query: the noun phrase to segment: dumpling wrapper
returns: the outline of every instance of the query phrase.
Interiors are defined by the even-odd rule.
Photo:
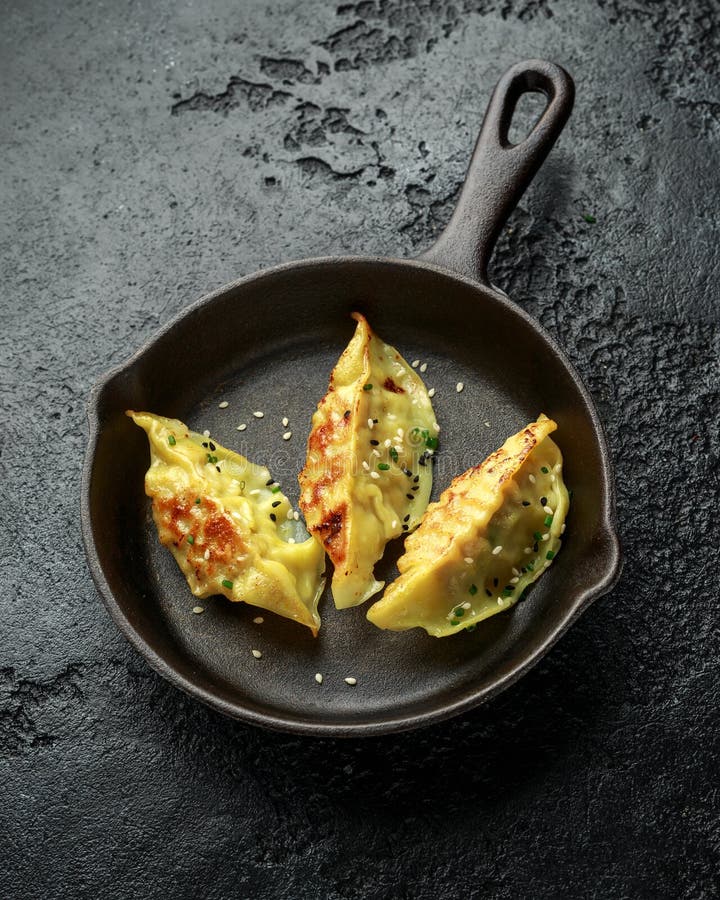
[[[126,412],[147,433],[150,445],[151,463],[145,477],[145,493],[153,499],[152,510],[161,543],[172,552],[194,596],[202,598],[218,594],[268,610],[307,626],[316,636],[321,621],[316,608],[324,585],[324,553],[300,522],[287,518],[291,505],[277,487],[267,469],[189,429],[181,421],[146,413]]]
[[[397,563],[400,575],[387,589],[382,599],[371,606],[366,617],[379,628],[399,631],[420,626],[436,638],[451,635],[513,606],[549,565],[559,550],[570,498],[562,478],[562,454],[548,435],[558,427],[544,415],[508,440],[481,464],[456,477],[437,502],[430,505],[417,531],[406,540],[405,553]]]
[[[332,372],[328,390],[313,416],[305,466],[299,477],[301,488],[300,504],[310,531],[321,541],[335,568],[331,588],[337,609],[359,605],[381,589],[384,583],[375,579],[373,570],[388,541],[416,528],[426,508],[432,488],[432,455],[437,446],[439,429],[425,385],[396,349],[376,337],[362,314],[353,313],[358,328]]]

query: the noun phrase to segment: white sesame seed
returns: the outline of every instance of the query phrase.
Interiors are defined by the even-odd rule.
[[[223,409],[227,408],[229,405],[228,401],[222,401],[218,404],[218,408]]]
[[[260,494],[262,490],[258,489],[254,489],[249,492],[250,497],[251,496],[255,496]]]
[[[512,573],[517,576],[518,576],[521,574],[519,570],[515,567],[512,567]]]
[[[349,686],[354,686],[358,683],[357,682],[356,678],[352,677],[346,677],[344,680],[346,684],[351,685]]]
[[[256,411],[252,414],[257,418],[262,418],[264,417],[264,413],[261,411]]]
[[[471,603],[466,601],[462,604],[462,608],[466,610],[470,609],[471,607]]]
[[[362,463],[362,467],[365,471],[369,471],[370,469],[369,463],[367,461],[363,460]]]
[[[280,483],[276,481],[275,481],[269,486],[272,488],[278,488],[280,487]]]
[[[545,541],[549,540],[550,536],[550,533],[548,532],[542,535],[542,540]]]
[[[289,544],[295,544],[296,542],[294,538],[289,538],[287,542]]]
[[[203,434],[205,437],[209,437],[210,436],[210,432],[209,430],[205,430],[204,429]]]
[[[323,674],[319,672],[315,674],[315,680],[318,684],[322,684],[323,680]]]
[[[394,449],[398,454],[403,452],[403,448],[401,444],[395,444]]]
[[[544,566],[545,568],[550,566],[551,564],[551,560],[547,560],[544,562]]]
[[[561,463],[557,463],[553,468],[553,470],[555,473],[559,473],[561,470]]]
[[[527,547],[523,549],[525,554],[530,554],[533,552],[531,548],[530,547]]]
[[[466,563],[469,565],[473,564],[474,561],[473,558],[469,557],[465,557],[464,559],[465,563]]]
[[[368,426],[368,427],[371,431],[374,427],[374,422],[372,418],[368,418],[367,422]]]
[[[391,523],[391,528],[394,529],[398,526],[398,524],[397,520],[393,520]]]
[[[200,614],[204,612],[204,608],[200,606],[194,606],[192,612],[195,614]]]
[[[553,474],[551,476],[551,483],[556,483],[556,476],[557,475]]]
[[[210,556],[210,550],[209,548],[204,551],[204,558],[205,560],[209,560]]]
[[[398,427],[397,430],[397,435],[402,439],[404,436],[404,429],[400,427]]]
[[[499,597],[497,599],[497,604],[500,606],[504,605],[503,604],[503,598]]]
[[[288,440],[292,437],[292,432],[290,431],[286,431],[282,436],[283,440],[287,441]]]
[[[293,513],[293,517],[295,521],[298,521],[300,516],[298,511],[294,511]]]
[[[373,448],[372,453],[375,457],[379,458],[381,457],[381,453],[375,448]]]
[[[490,427],[490,425],[489,421],[486,421],[483,423],[485,427]]]
[[[375,471],[371,471],[370,474],[371,478],[375,479],[379,479],[380,477],[379,473]]]
[[[529,478],[530,483],[534,484],[536,483],[536,479],[534,475],[530,473]]]
[[[419,365],[419,360],[417,359],[412,362],[412,368],[417,368]]]
[[[256,649],[252,649],[251,652],[254,657],[254,658],[259,659],[262,657],[262,653],[260,650]]]
[[[431,399],[432,398],[435,396],[435,388],[430,388],[428,391],[428,395]]]
[[[553,515],[553,511],[551,507],[547,505],[543,507],[544,512],[548,515]]]
[[[463,391],[464,387],[464,383],[462,382],[458,382],[456,386],[456,392],[459,393]]]
[[[390,439],[386,439],[384,442],[384,446],[388,449],[391,445],[391,441]]]
[[[288,520],[292,520],[294,514],[292,509],[289,509],[286,517]]]
[[[287,427],[289,423],[289,419],[287,417],[283,417],[282,419],[282,423],[283,427]]]
[[[427,363],[423,363],[420,367],[420,372],[425,373],[427,369],[428,365]]]
[[[510,581],[511,584],[517,584],[519,581],[519,577],[515,576],[517,577],[513,577]]]
[[[433,426],[436,432],[439,434],[440,430],[440,427],[438,423],[436,422],[434,422]]]
[[[565,533],[566,525],[564,522],[563,524],[560,531],[560,533],[561,535]]]
[[[253,619],[254,624],[263,624],[264,620],[263,616],[258,616]]]
[[[503,550],[502,545],[497,545],[492,551],[492,555],[497,555]]]
[[[236,430],[241,431],[242,431],[246,430],[247,426],[246,423],[240,423],[242,424],[238,425]]]

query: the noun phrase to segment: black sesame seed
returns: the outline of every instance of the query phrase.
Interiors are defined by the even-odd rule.
[[[220,467],[217,464],[215,467],[217,472],[220,473],[221,471]]]
[[[272,508],[275,508],[280,505],[282,501],[276,500],[278,501],[275,501],[271,504]]]
[[[546,504],[547,506],[547,497],[541,497],[540,500],[540,505],[544,507]]]
[[[374,424],[378,424],[379,420],[378,419],[374,419],[372,420]]]
[[[407,494],[406,495],[407,499],[412,501],[413,499],[414,501],[414,495],[409,493]]]
[[[406,468],[403,468],[402,470],[404,474],[408,477],[412,477],[413,474],[412,471]]]
[[[419,465],[420,465],[424,467],[426,466],[426,463],[424,457],[420,457],[418,461]]]
[[[371,438],[370,443],[373,446],[377,446],[379,445],[379,441]]]
[[[211,451],[215,451],[216,450],[216,446],[211,440],[209,443],[209,448]]]
[[[499,583],[499,582],[498,578],[494,578],[493,581],[494,588],[495,587],[497,587]]]
[[[413,479],[413,481],[417,483],[419,480],[419,474],[416,474]]]
[[[272,521],[275,522],[276,522],[276,515],[273,513],[272,512],[269,516]]]
[[[405,522],[409,521],[410,515],[411,514],[407,514],[404,518],[403,521]]]
[[[533,547],[533,551],[536,552],[538,552],[538,543],[534,543]]]
[[[347,419],[350,417],[351,413],[351,411],[350,410],[346,410],[344,413],[344,418]]]
[[[529,501],[522,500],[522,505],[525,507],[527,507],[531,505]]]
[[[202,442],[202,447],[207,449],[209,445],[208,446],[208,442]]]
[[[266,482],[266,486],[270,486],[274,484],[274,480],[272,479],[271,479]]]
[[[414,492],[419,490],[419,485],[413,485],[411,489]]]
[[[403,524],[402,529],[404,531],[408,531],[409,527],[407,524]]]
[[[492,597],[492,592],[488,589],[486,587],[485,592],[488,597]]]

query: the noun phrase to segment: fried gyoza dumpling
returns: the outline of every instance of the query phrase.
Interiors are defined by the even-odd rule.
[[[195,596],[204,597],[221,594],[233,601],[242,601],[299,622],[316,634],[321,622],[316,608],[323,587],[324,555],[317,543],[293,517],[290,504],[265,467],[255,465],[242,456],[214,443],[210,438],[190,431],[181,421],[145,413],[127,412],[134,422],[146,431],[150,442],[151,464],[145,476],[145,491],[152,500],[153,515],[161,543],[170,549]]]
[[[421,379],[394,348],[374,335],[363,315],[353,313],[358,328],[332,373],[328,391],[313,416],[306,463],[299,477],[301,488],[300,504],[311,532],[319,538],[335,566],[331,590],[338,609],[359,605],[383,587],[372,572],[388,541],[416,528],[427,505],[432,487],[431,455],[436,448],[439,429],[426,388]]]
[[[558,426],[543,414],[481,463],[454,479],[439,501],[430,505],[417,531],[407,539],[403,556],[398,560],[399,577],[388,587],[383,598],[368,609],[367,618],[380,628],[398,631],[420,626],[435,637],[447,636],[511,607],[550,564],[559,550],[569,501],[562,475],[562,457],[559,449],[549,436]]]

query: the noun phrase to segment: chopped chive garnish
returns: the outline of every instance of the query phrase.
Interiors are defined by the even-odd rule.
[[[478,588],[475,584],[471,584],[470,588],[469,586],[469,591],[470,595],[474,596],[477,592]]]
[[[222,583],[222,586],[228,589],[232,589],[234,584],[233,582],[227,579],[223,579],[221,583]]]
[[[429,436],[425,442],[427,448],[433,450],[437,449],[438,445],[438,438]]]
[[[548,474],[549,470],[546,466],[542,466],[541,469],[541,470],[544,474]]]
[[[531,572],[534,571],[534,562],[530,561],[532,562],[528,562],[527,567]]]
[[[208,453],[207,456],[207,462],[213,464],[217,463],[217,457],[210,453]]]
[[[454,615],[458,618],[460,618],[464,616],[465,611],[462,607],[458,607],[454,609]]]
[[[549,526],[551,525],[553,521],[553,515],[549,515],[545,517],[544,522],[545,526]]]
[[[176,440],[175,438],[172,434],[168,436],[168,442],[170,446],[175,446],[176,444]]]
[[[197,498],[196,497],[195,504],[199,505],[201,502],[201,498]]]
[[[585,213],[582,216],[582,217],[586,223],[591,224],[596,224],[597,220],[596,217],[591,214]]]
[[[542,535],[540,532],[536,531],[533,535],[535,541],[539,541],[542,539]]]
[[[380,462],[382,463],[379,463],[377,468],[380,470],[385,471],[390,469],[390,468],[389,464]]]
[[[394,463],[398,461],[398,455],[397,451],[395,447],[391,447],[389,452],[390,456]]]
[[[553,551],[548,551],[546,555],[546,559],[548,560],[552,560],[554,558],[555,554],[555,552]]]
[[[452,619],[450,624],[453,626],[456,626],[460,624],[459,620],[455,619]]]
[[[193,535],[187,535],[187,542],[191,545],[193,545],[195,541],[195,540]]]
[[[280,486],[277,486],[272,488],[271,493],[276,494],[274,493],[278,493],[281,489]]]
[[[373,389],[373,385],[369,383],[368,383],[363,386],[363,390],[365,391],[369,391]]]

